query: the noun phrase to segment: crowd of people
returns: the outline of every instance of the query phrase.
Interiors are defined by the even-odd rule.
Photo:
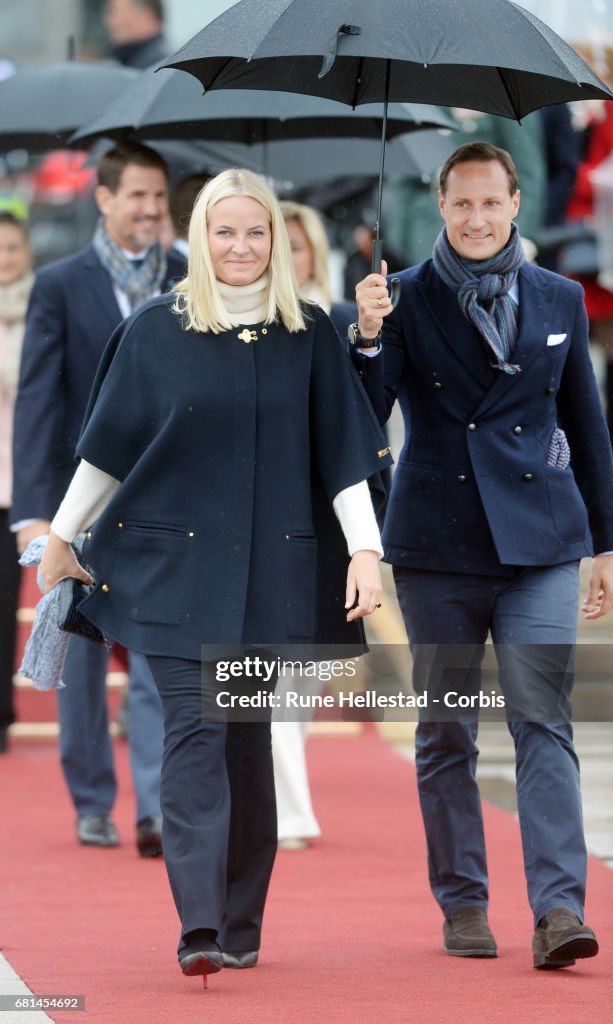
[[[364,645],[363,620],[381,608],[380,557],[390,562],[413,658],[413,685],[417,694],[453,686],[475,696],[487,635],[494,641],[516,754],[518,803],[529,901],[534,915],[533,966],[556,969],[598,954],[597,938],[584,920],[586,865],[577,759],[571,738],[569,653],[576,641],[580,559],[594,555],[584,616],[593,621],[613,608],[613,458],[589,344],[600,345],[606,357],[604,392],[613,437],[613,290],[593,248],[594,266],[572,265],[572,233],[548,246],[546,230],[579,221],[596,228],[594,168],[604,166],[613,149],[613,108],[594,103],[577,133],[567,106],[532,115],[522,124],[457,109],[457,145],[432,184],[410,178],[396,184],[388,204],[389,236],[403,289],[393,309],[386,272],[369,273],[361,210],[355,216],[357,250],[349,261],[355,293],[334,294],[325,218],[310,206],[278,197],[256,174],[240,169],[190,175],[170,188],[167,164],[154,148],[131,141],[116,144],[97,160],[94,234],[86,248],[34,270],[26,220],[0,211],[0,753],[8,752],[19,581],[17,554],[42,535],[48,539],[40,569],[48,592],[68,576],[94,587],[80,609],[128,658],[129,741],[135,796],[135,843],[142,857],[163,856],[180,922],[178,963],[186,976],[256,966],[267,890],[277,848],[301,852],[320,832],[310,795],[305,748],[307,722],[215,720],[202,711],[215,694],[215,661],[202,644],[263,651],[290,644]],[[488,921],[488,877],[476,771],[478,722],[424,715],[416,731],[416,765],[433,894],[443,915],[445,953],[467,958],[499,955]],[[76,635],[69,643],[58,700],[61,764],[76,813],[76,840],[84,846],[114,847],[120,840],[112,815],[116,781],[106,695],[109,649]],[[142,0],[108,0],[106,22],[120,61],[144,67],[166,55],[161,3]],[[384,429],[397,398],[406,432],[380,534],[378,497],[392,460]],[[280,691],[294,683],[282,675],[270,683]]]

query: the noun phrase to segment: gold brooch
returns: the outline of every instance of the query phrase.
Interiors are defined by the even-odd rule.
[[[251,331],[245,328],[242,332],[238,334],[238,339],[242,341],[246,344],[248,344],[258,339],[257,331]]]

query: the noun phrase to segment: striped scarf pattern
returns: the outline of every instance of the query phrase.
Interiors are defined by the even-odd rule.
[[[121,248],[108,234],[104,218],[100,216],[93,239],[93,246],[103,266],[109,273],[114,284],[126,293],[132,312],[160,289],[166,273],[167,265],[166,257],[159,241],[150,247],[141,265],[137,262],[136,267]]]
[[[448,239],[446,227],[441,231],[435,243],[433,254],[434,267],[444,282],[457,293],[459,305],[466,318],[473,324],[491,349],[496,359],[491,366],[508,374],[516,374],[522,371],[520,365],[508,362],[516,344],[518,333],[518,313],[517,306],[508,293],[516,281],[524,256],[517,227],[513,223],[508,244],[498,253],[489,259],[478,261],[465,260],[453,248]]]

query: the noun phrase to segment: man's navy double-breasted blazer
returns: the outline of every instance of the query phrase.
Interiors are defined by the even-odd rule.
[[[76,468],[74,455],[89,395],[99,361],[110,336],[122,319],[109,274],[99,260],[92,244],[80,252],[41,268],[36,277],[29,304],[23,350],[19,390],[15,409],[13,502],[11,516],[13,522],[31,518],[52,519]],[[167,273],[161,289],[165,291],[176,277],[183,275],[184,262],[169,255]]]
[[[510,361],[522,367],[515,376],[491,368],[493,354],[460,309],[455,292],[442,281],[430,260],[401,272],[401,301],[384,323],[383,356],[353,355],[380,422],[385,422],[397,397],[405,420],[405,442],[397,465],[383,533],[386,560],[395,564],[436,570],[474,573],[513,572],[513,566],[553,565],[613,549],[613,464],[610,443],[588,350],[588,325],[580,285],[525,262],[519,270],[519,337]],[[548,464],[553,431],[564,429],[571,449],[571,464],[564,469]]]

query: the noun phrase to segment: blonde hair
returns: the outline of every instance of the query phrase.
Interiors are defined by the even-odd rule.
[[[303,230],[311,249],[313,257],[313,273],[312,278],[318,290],[328,309],[332,306],[332,294],[330,284],[329,257],[329,243],[323,223],[319,214],[312,207],[288,200],[282,200],[279,205],[285,222],[293,220],[297,222]]]
[[[266,211],[270,219],[272,242],[268,271],[269,282],[265,323],[271,323],[280,319],[288,331],[295,332],[306,329],[306,321],[299,302],[289,242],[278,200],[261,178],[251,171],[239,168],[233,168],[224,171],[208,181],[197,197],[191,217],[188,236],[189,252],[187,277],[175,285],[177,297],[172,309],[184,318],[184,329],[216,334],[233,328],[219,290],[208,244],[208,223],[210,210],[222,199],[237,196],[244,196],[256,200]]]

